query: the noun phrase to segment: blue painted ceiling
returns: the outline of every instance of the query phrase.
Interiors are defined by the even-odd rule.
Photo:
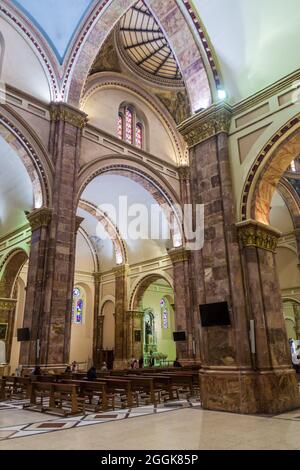
[[[77,28],[87,11],[93,0],[11,0],[35,25],[45,37],[55,53],[60,63],[62,63],[64,56]]]

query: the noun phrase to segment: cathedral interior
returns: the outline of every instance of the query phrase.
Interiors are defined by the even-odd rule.
[[[299,427],[300,401],[300,96],[299,30],[300,16],[299,0],[163,0],[0,0],[0,449],[74,449],[74,440],[80,449],[145,448],[145,440],[139,441],[139,423],[149,434],[149,449],[168,448],[181,449],[252,448],[300,449]],[[147,408],[149,416],[103,426],[97,405],[89,415],[82,384],[93,367],[97,373],[97,396],[105,416],[120,417],[115,409],[129,409],[128,416]],[[58,421],[50,411],[54,407],[73,412],[74,400],[84,413],[73,426],[79,428],[88,416],[100,425],[71,430],[69,421]],[[49,413],[31,411],[45,395],[50,400]],[[220,429],[221,441],[213,444],[204,429]],[[274,428],[273,441],[261,439],[269,422]],[[227,426],[242,440],[236,442],[226,438]],[[172,413],[159,412],[169,405],[175,409]],[[252,430],[249,415],[258,428]],[[294,430],[286,425],[288,415]]]

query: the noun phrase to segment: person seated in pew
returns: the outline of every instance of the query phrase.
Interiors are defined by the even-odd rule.
[[[106,362],[103,362],[102,364],[101,371],[104,372],[108,371],[107,365]]]
[[[144,364],[144,360],[143,356],[141,356],[138,362],[139,366],[139,368],[143,368]]]
[[[72,373],[71,368],[70,366],[67,366],[64,373],[67,374],[71,374]]]
[[[88,371],[87,373],[87,377],[89,381],[92,381],[97,379],[97,372],[95,367],[91,367]]]
[[[182,366],[180,362],[179,363],[177,356],[173,364],[173,367],[181,368]]]

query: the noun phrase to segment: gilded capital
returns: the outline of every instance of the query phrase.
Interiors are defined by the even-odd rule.
[[[17,299],[14,299],[0,298],[0,308],[3,312],[3,310],[9,311],[15,308],[17,303]]]
[[[179,132],[183,135],[189,147],[190,148],[218,134],[223,133],[228,134],[230,129],[232,112],[230,105],[222,103],[212,105],[210,108],[198,113],[185,121],[178,127]]]
[[[237,224],[237,227],[240,244],[244,247],[254,247],[266,250],[275,253],[277,248],[279,238],[281,237],[281,233],[272,227],[252,220],[248,220]]]
[[[179,166],[177,172],[178,170],[179,179],[182,180],[189,180],[191,175],[190,174],[190,167],[188,166]]]
[[[82,129],[86,126],[88,120],[86,114],[79,110],[65,103],[52,103],[50,109],[50,115],[51,121],[55,122],[59,121],[63,121],[68,123],[75,127]]]
[[[181,248],[183,247],[179,248],[176,248],[169,251],[169,255],[173,264],[184,262],[189,260],[190,258],[191,252],[185,248]]]
[[[128,265],[122,265],[117,267],[113,270],[116,279],[119,278],[124,277],[128,275],[129,268]]]
[[[49,224],[51,220],[52,216],[52,210],[48,208],[43,207],[39,209],[36,209],[27,215],[26,213],[27,219],[31,227],[32,232],[42,227],[47,227]]]

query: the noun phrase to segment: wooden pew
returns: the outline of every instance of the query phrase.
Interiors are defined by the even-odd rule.
[[[109,398],[111,402],[111,406],[114,410],[115,406],[114,399],[114,394],[108,394],[107,391],[106,383],[97,381],[89,382],[91,381],[67,380],[63,379],[61,383],[70,383],[79,386],[79,393],[81,398],[88,399],[91,405],[94,396],[98,397],[98,402],[95,408],[95,411],[99,411],[99,409],[106,411],[109,407],[109,402],[108,404]]]
[[[55,411],[63,414],[64,416],[77,414],[81,412],[85,413],[85,405],[84,400],[80,398],[78,386],[74,384],[66,384],[50,382],[51,383],[41,382],[32,382],[30,404],[28,405],[24,405],[23,408],[30,408],[39,406],[39,410],[43,412],[50,411]],[[63,402],[65,401],[71,404],[71,411],[63,408]],[[44,406],[44,399],[49,397],[49,406]],[[39,405],[37,403],[37,397],[41,397],[41,401]]]
[[[131,384],[131,381],[125,378],[105,377],[106,378],[97,379],[97,381],[106,383],[107,388],[107,392],[112,393],[116,395],[120,395],[121,396],[122,395],[121,391],[126,397],[126,404],[128,408],[132,408],[134,403],[133,400],[133,396]],[[138,405],[137,395],[136,397],[135,395],[136,403]]]

